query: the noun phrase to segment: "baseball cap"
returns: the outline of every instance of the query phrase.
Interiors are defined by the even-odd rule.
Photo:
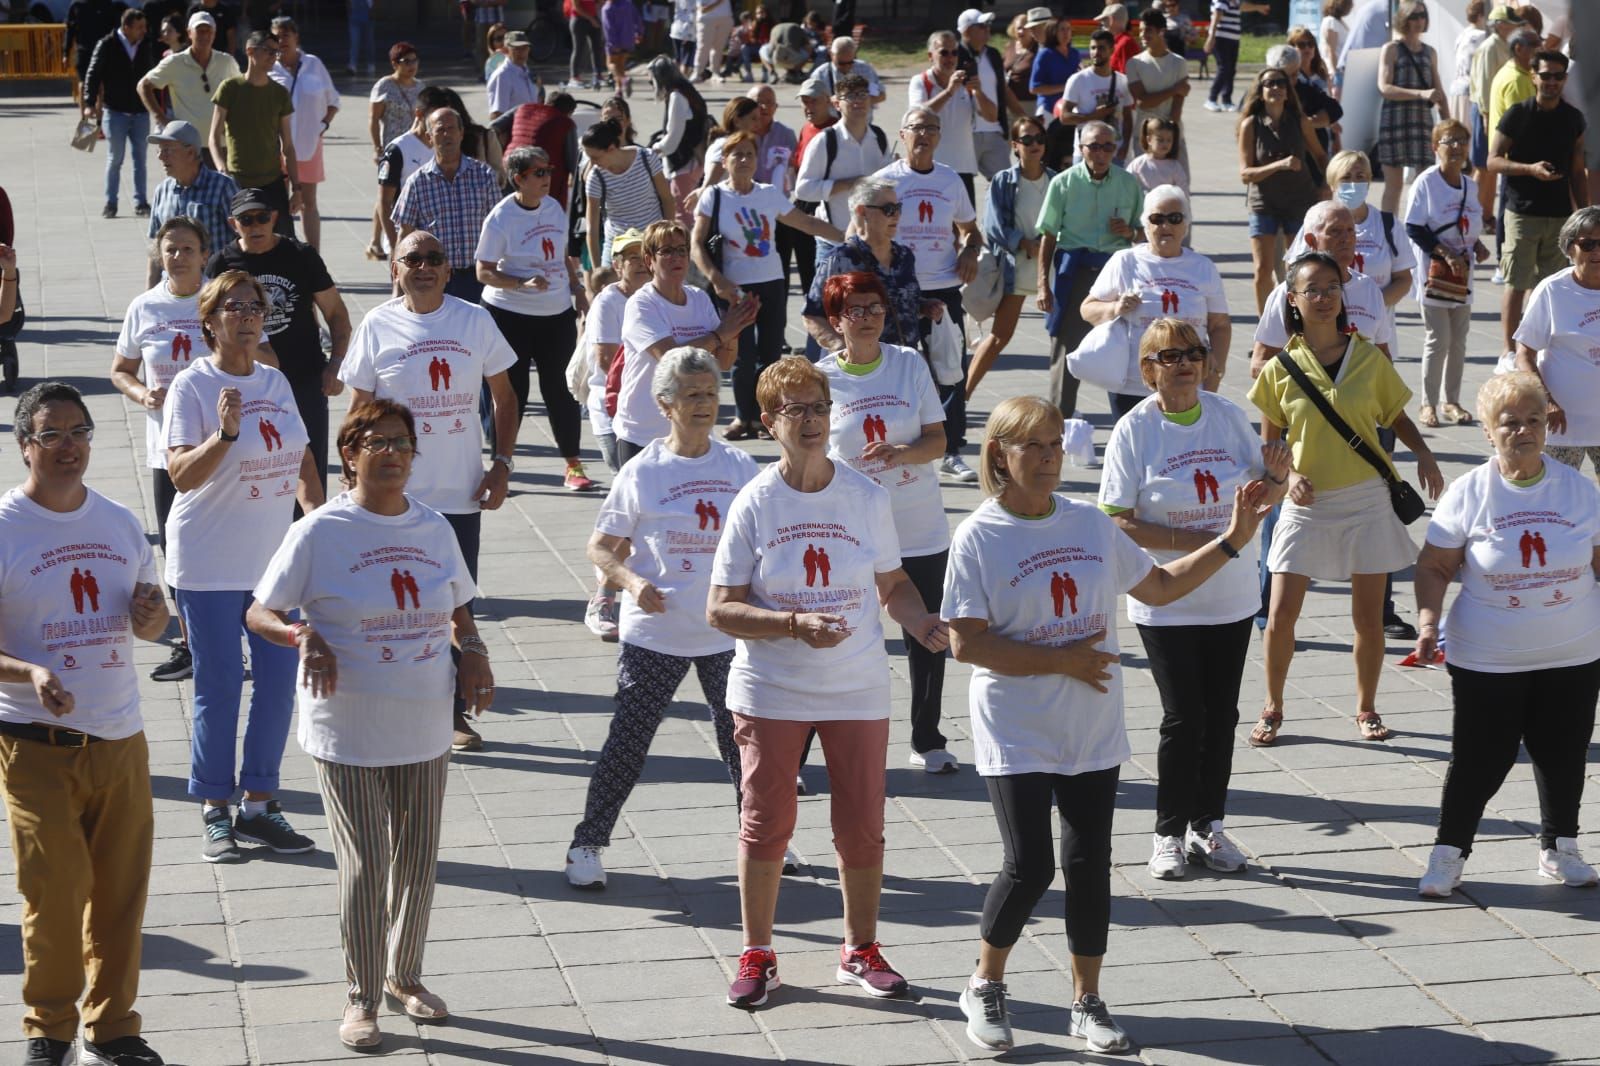
[[[631,228],[618,234],[613,239],[611,246],[612,255],[617,256],[626,252],[630,247],[637,245],[642,248],[644,241],[644,234],[638,228]]]
[[[1031,7],[1026,14],[1025,26],[1030,27],[1044,24],[1053,20],[1055,16],[1049,7]]]
[[[1128,8],[1122,3],[1110,3],[1095,17],[1095,21],[1109,21],[1119,17],[1126,19],[1128,15]]]
[[[266,210],[273,211],[277,210],[277,206],[268,199],[264,191],[258,188],[245,188],[235,194],[230,203],[230,215],[234,216],[254,210]]]
[[[796,99],[831,99],[831,94],[825,85],[820,80],[810,79],[800,86],[796,94]]]
[[[216,22],[212,15],[203,11],[199,11],[190,15],[187,25],[187,29],[192,32],[197,26],[204,25],[216,29]]]
[[[965,10],[958,16],[957,25],[958,30],[963,32],[974,25],[981,23],[987,25],[992,23],[995,17],[993,12],[981,12],[973,7]]]
[[[1497,4],[1490,12],[1487,21],[1491,23],[1503,23],[1515,25],[1524,25],[1525,21],[1513,6],[1506,4]]]
[[[181,143],[197,150],[201,148],[202,141],[198,130],[189,122],[178,120],[167,124],[147,137],[147,143],[153,144],[168,143]]]
[[[505,39],[504,43],[507,48],[511,48],[530,45],[529,39],[524,31],[512,30],[507,33]]]

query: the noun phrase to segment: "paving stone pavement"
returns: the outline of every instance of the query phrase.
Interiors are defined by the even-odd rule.
[[[916,990],[908,1002],[877,1002],[832,981],[841,910],[829,838],[825,772],[811,766],[795,845],[811,864],[783,885],[777,936],[786,986],[761,1013],[732,1011],[721,1002],[739,948],[734,809],[693,679],[686,681],[619,827],[606,891],[581,895],[563,882],[562,859],[611,710],[615,654],[580,625],[591,573],[582,553],[600,497],[562,493],[560,460],[538,409],[524,423],[512,499],[485,519],[481,614],[501,690],[483,729],[487,749],[453,761],[426,977],[456,1011],[449,1026],[419,1027],[385,1013],[386,1058],[439,1065],[463,1063],[952,1063],[987,1057],[965,1039],[956,997],[974,959],[978,911],[1001,854],[983,784],[970,770],[934,779],[908,767],[904,662],[895,647],[895,724],[889,762],[882,942]],[[1113,925],[1103,991],[1146,1064],[1521,1063],[1600,1057],[1600,893],[1569,890],[1536,878],[1537,795],[1525,761],[1492,802],[1462,890],[1447,903],[1419,901],[1413,887],[1426,861],[1450,736],[1446,675],[1393,666],[1406,649],[1392,646],[1378,704],[1396,735],[1387,745],[1360,742],[1355,726],[1346,589],[1322,586],[1308,599],[1281,743],[1266,751],[1242,743],[1262,691],[1259,645],[1247,666],[1228,823],[1253,860],[1246,873],[1158,884],[1147,876],[1160,704],[1133,627],[1121,624],[1132,759],[1123,769],[1116,821]],[[290,743],[281,800],[319,851],[216,868],[201,863],[196,805],[184,796],[191,686],[143,682],[157,827],[140,1006],[151,1042],[174,1064],[311,1063],[350,1058],[334,1038],[343,993],[333,864],[310,761]],[[15,206],[29,325],[22,347],[25,379],[60,378],[84,389],[99,424],[90,483],[150,516],[141,414],[106,380],[122,311],[143,284],[144,220],[98,218],[104,153],[84,157],[66,146],[70,110],[52,98],[25,96],[0,105],[1,178]],[[1236,330],[1226,394],[1240,400],[1253,315],[1243,209],[1228,118],[1193,109],[1195,247],[1217,259],[1226,277]],[[365,134],[365,83],[341,82],[347,105],[328,138],[324,254],[355,316],[387,297],[383,267],[364,260],[373,181]],[[1066,1031],[1070,986],[1058,879],[1012,957],[1010,984],[1019,1043],[1006,1062],[1092,1059]],[[1044,390],[1047,344],[1033,312],[972,405],[975,427],[1002,396]],[[0,1042],[19,1036],[20,904],[0,889]],[[1486,273],[1469,354],[1468,396],[1491,370],[1498,330]],[[1428,432],[1448,476],[1458,476],[1489,453],[1476,427]],[[955,755],[968,762],[967,667],[951,664],[944,702]],[[1409,383],[1419,378],[1420,323],[1413,307],[1400,315],[1399,365]],[[952,527],[980,500],[976,486],[946,487]],[[0,484],[21,480],[15,448],[0,447]],[[1097,472],[1069,470],[1063,489],[1087,497]],[[639,129],[655,129],[661,107],[636,96]],[[1085,399],[1105,441],[1105,396]],[[167,651],[141,646],[141,676]],[[0,844],[0,873],[10,877],[13,855]],[[780,118],[799,123],[788,92]],[[717,110],[732,88],[707,93]]]

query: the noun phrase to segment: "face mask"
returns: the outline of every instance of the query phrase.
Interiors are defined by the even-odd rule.
[[[1349,209],[1353,210],[1365,203],[1370,185],[1366,182],[1341,182],[1337,187],[1335,194],[1336,200]]]

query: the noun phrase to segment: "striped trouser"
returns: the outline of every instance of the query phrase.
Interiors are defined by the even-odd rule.
[[[386,976],[401,988],[419,984],[432,902],[449,752],[422,763],[367,768],[314,759],[332,839],[339,883],[341,939],[345,955],[350,1003],[376,1011]]]

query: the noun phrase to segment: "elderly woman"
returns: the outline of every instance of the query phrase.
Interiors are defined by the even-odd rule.
[[[748,293],[758,298],[760,309],[753,328],[742,331],[738,340],[739,352],[733,373],[736,419],[723,433],[728,440],[738,440],[755,435],[762,414],[756,398],[757,375],[780,357],[787,317],[786,280],[775,237],[780,224],[837,244],[846,238],[839,228],[800,210],[777,186],[755,182],[759,138],[749,131],[737,131],[723,141],[729,178],[707,189],[697,203],[691,251],[695,264],[707,278],[718,300],[727,307]],[[714,256],[708,244],[713,233],[722,236],[721,250]]]
[[[1004,281],[1004,294],[992,320],[990,333],[977,343],[966,378],[966,396],[969,402],[977,386],[1011,340],[1027,297],[1036,294],[1040,238],[1038,219],[1047,188],[1057,172],[1043,165],[1045,149],[1045,124],[1036,116],[1014,119],[1010,129],[1011,146],[1019,164],[995,175],[985,200],[980,224],[990,251],[1000,263]]]
[[[1438,464],[1404,409],[1411,395],[1386,355],[1364,337],[1348,329],[1339,263],[1324,253],[1310,253],[1292,262],[1287,269],[1289,344],[1264,366],[1247,395],[1261,412],[1264,441],[1287,440],[1295,458],[1286,501],[1273,534],[1267,561],[1272,580],[1265,649],[1266,701],[1249,743],[1269,747],[1281,733],[1284,705],[1284,687],[1295,648],[1295,628],[1310,580],[1350,582],[1359,732],[1363,740],[1387,740],[1390,734],[1376,710],[1376,693],[1384,652],[1383,598],[1387,575],[1406,566],[1415,549],[1393,509],[1387,482],[1399,476],[1378,440],[1379,427],[1388,427],[1412,450],[1423,486],[1435,500],[1444,486]],[[1382,474],[1351,447],[1312,403],[1282,364],[1290,359],[1385,466]]]
[[[1600,681],[1600,589],[1600,490],[1569,465],[1545,462],[1547,395],[1537,375],[1518,371],[1490,378],[1478,392],[1478,413],[1496,454],[1451,485],[1438,504],[1417,562],[1415,584],[1421,627],[1415,649],[1420,661],[1431,662],[1448,639],[1453,716],[1451,761],[1445,779],[1436,842],[1418,889],[1421,896],[1447,898],[1458,884],[1484,809],[1526,746],[1538,785],[1541,821],[1538,874],[1578,888],[1600,880],[1578,851],[1579,815]],[[1454,579],[1462,585],[1446,616],[1443,611],[1444,592]]]
[[[866,476],[829,458],[831,397],[829,377],[801,356],[787,356],[766,369],[757,385],[763,420],[781,447],[781,457],[742,489],[730,508],[713,569],[708,615],[711,625],[738,640],[727,692],[743,769],[739,873],[744,949],[727,1002],[742,1009],[757,1009],[779,983],[772,935],[784,854],[796,823],[795,769],[812,727],[822,740],[833,794],[832,826],[845,909],[837,981],[859,985],[876,997],[904,996],[909,986],[883,956],[876,938],[882,879],[885,772],[890,707],[889,676],[879,606],[931,653],[947,646],[946,628],[927,608],[903,568],[889,493]]]
[[[299,31],[293,19],[285,16],[272,19],[272,31],[278,38],[280,54],[269,76],[289,92],[292,103],[291,131],[295,150],[298,186],[302,199],[301,218],[307,243],[320,250],[321,221],[317,198],[317,187],[326,177],[323,156],[324,136],[339,109],[340,97],[327,68],[319,58],[301,49]]]
[[[1429,25],[1427,6],[1419,0],[1406,0],[1398,6],[1394,21],[1396,36],[1380,50],[1378,86],[1383,99],[1380,112],[1376,159],[1383,169],[1384,187],[1381,202],[1382,212],[1392,217],[1398,210],[1405,183],[1405,168],[1424,169],[1434,161],[1428,135],[1436,122],[1449,117],[1447,100],[1434,49],[1422,41]]]
[[[1143,336],[1157,319],[1169,317],[1190,324],[1208,353],[1204,390],[1215,393],[1224,375],[1231,342],[1231,323],[1220,272],[1209,258],[1184,246],[1189,230],[1189,197],[1180,187],[1165,184],[1145,194],[1142,220],[1147,242],[1116,252],[1096,277],[1079,311],[1084,321],[1097,325],[1127,316],[1134,336]],[[1129,366],[1122,386],[1111,394],[1113,412],[1119,417],[1133,409],[1152,389],[1141,353],[1136,365]]]
[[[576,888],[600,888],[607,882],[601,854],[610,843],[612,830],[644,768],[649,749],[664,714],[692,666],[696,672],[738,803],[740,757],[725,697],[735,641],[707,624],[706,606],[711,577],[706,558],[715,554],[737,493],[758,474],[757,464],[744,452],[711,438],[718,411],[720,368],[713,354],[697,348],[679,347],[669,350],[656,364],[650,390],[672,427],[619,471],[597,520],[587,553],[610,586],[627,592],[620,613],[620,646],[615,714],[589,783],[583,820],[577,825],[566,858],[566,878]]]
[[[1256,527],[1261,500],[1237,485],[1225,529],[1179,559],[1159,565],[1096,506],[1056,494],[1062,466],[1062,413],[1038,397],[1014,397],[997,404],[987,424],[979,468],[986,499],[955,532],[941,613],[950,626],[953,656],[974,667],[969,700],[977,771],[984,776],[1004,847],[1004,864],[984,903],[977,968],[959,996],[971,1041],[990,1050],[1007,1050],[1013,1045],[1004,980],[1008,956],[1057,871],[1052,838],[1052,806],[1062,819],[1061,865],[1066,877],[1066,922],[1073,986],[1069,1031],[1096,1052],[1125,1050],[1129,1041],[1100,996],[1100,972],[1109,930],[1112,822],[1120,764],[1129,757],[1117,647],[1117,598],[1122,592],[1157,607],[1184,597],[1243,553]]]
[[[494,685],[487,652],[470,614],[475,585],[451,527],[440,514],[405,495],[418,443],[410,409],[388,399],[359,402],[347,415],[336,439],[348,490],[292,528],[260,578],[246,619],[254,639],[298,651],[299,744],[313,759],[332,837],[340,896],[340,927],[349,988],[338,1038],[354,1050],[373,1050],[381,1041],[376,1011],[381,995],[417,1022],[440,1022],[449,1016],[445,1002],[421,983],[452,737],[448,716],[439,713],[456,692],[475,716],[491,704]],[[447,652],[453,642],[462,652],[458,668]],[[288,612],[303,609],[306,620],[292,620]]]
[[[876,275],[858,272],[832,276],[824,287],[824,309],[834,330],[845,339],[843,350],[826,355],[817,365],[828,378],[835,409],[830,425],[831,452],[888,491],[903,568],[929,611],[936,611],[943,588],[949,544],[949,530],[939,488],[937,462],[943,454],[945,416],[927,361],[917,349],[881,343],[882,323],[890,303],[887,290]],[[909,630],[904,633],[911,692],[911,763],[931,774],[953,773],[959,767],[940,728],[945,653],[924,648]]]
[[[1421,375],[1422,403],[1417,421],[1425,427],[1439,426],[1441,420],[1455,424],[1470,422],[1472,417],[1459,403],[1473,297],[1473,264],[1487,260],[1490,253],[1481,240],[1483,216],[1474,179],[1464,172],[1472,135],[1465,125],[1451,118],[1434,127],[1432,139],[1436,163],[1417,176],[1404,222],[1415,260],[1425,264],[1415,277],[1414,294],[1421,306],[1424,331]],[[1438,407],[1442,377],[1444,404]]]
[[[194,339],[201,331],[198,297],[204,281],[203,268],[207,260],[207,235],[202,225],[185,215],[166,221],[156,235],[155,246],[165,276],[156,286],[134,298],[126,310],[112,365],[111,382],[123,394],[146,411],[146,463],[150,467],[158,537],[164,556],[167,551],[166,523],[177,494],[167,468],[162,432],[164,402],[175,377],[192,363]],[[152,672],[152,680],[173,681],[188,679],[193,671],[186,633],[174,646],[170,658]]]
[[[374,85],[370,94],[368,132],[374,155],[374,165],[382,165],[387,148],[394,140],[407,132],[414,124],[419,95],[425,85],[417,76],[420,58],[415,46],[402,40],[391,47],[389,57],[393,73],[380,78]],[[384,234],[383,220],[385,216],[381,198],[374,208],[372,240],[367,248],[367,258],[386,260],[388,255],[383,246]]]
[[[821,256],[803,310],[805,325],[813,340],[828,352],[844,348],[844,340],[831,325],[821,304],[826,280],[839,273],[868,272],[877,275],[890,295],[890,306],[882,324],[881,341],[907,347],[915,347],[921,337],[919,319],[924,313],[942,313],[943,303],[923,300],[916,278],[914,251],[907,245],[895,240],[903,210],[894,181],[869,176],[856,182],[849,195],[851,218],[847,239]]]
[[[610,263],[612,245],[618,236],[631,229],[643,229],[655,221],[675,218],[675,207],[660,155],[651,149],[624,142],[622,125],[616,119],[602,119],[582,134],[581,148],[589,163],[585,179],[587,239],[591,268]]]
[[[168,473],[177,492],[166,524],[166,581],[174,591],[192,654],[194,694],[189,794],[203,800],[203,859],[212,863],[241,861],[240,839],[285,855],[313,850],[313,840],[293,830],[274,797],[294,703],[294,656],[249,632],[252,690],[249,717],[237,777],[235,755],[244,665],[240,655],[240,638],[252,590],[288,531],[296,501],[308,514],[323,503],[321,482],[288,381],[280,371],[255,360],[269,299],[259,281],[237,269],[214,278],[200,291],[197,307],[200,334],[211,353],[176,375],[165,395],[162,439]],[[229,802],[241,786],[245,793],[237,821],[230,820]]]
[[[1246,186],[1254,285],[1258,314],[1264,307],[1275,282],[1279,238],[1287,240],[1300,229],[1308,209],[1317,201],[1317,180],[1308,167],[1308,156],[1320,172],[1327,162],[1310,121],[1303,113],[1289,76],[1280,69],[1270,67],[1260,72],[1244,104],[1238,126],[1238,145],[1241,179]]]
[[[582,410],[566,381],[566,367],[578,338],[574,295],[583,292],[575,266],[569,270],[566,254],[568,211],[549,193],[554,169],[544,148],[520,147],[506,157],[506,171],[516,191],[496,204],[484,221],[475,255],[477,279],[483,283],[482,302],[518,357],[508,373],[517,400],[516,413],[519,425],[530,394],[530,371],[536,371],[552,438],[565,463],[564,489],[581,492],[596,487],[585,473],[580,453]]]
[[[1243,409],[1203,387],[1211,380],[1211,357],[1202,332],[1189,321],[1162,316],[1141,330],[1140,367],[1144,384],[1154,391],[1114,426],[1107,448],[1098,504],[1134,542],[1165,562],[1204,546],[1231,519],[1234,487],[1245,485],[1253,499],[1275,506],[1286,492],[1291,453],[1282,441],[1263,446]],[[1224,822],[1240,687],[1258,597],[1255,588],[1260,541],[1252,538],[1224,568],[1222,580],[1210,583],[1171,606],[1153,607],[1130,598],[1128,616],[1138,626],[1162,701],[1155,830],[1149,872],[1159,880],[1184,877],[1187,855],[1215,871],[1241,870],[1246,860],[1226,834]]]
[[[1551,458],[1579,469],[1586,454],[1600,477],[1600,386],[1594,382],[1594,353],[1600,346],[1600,229],[1600,207],[1584,207],[1575,212],[1562,227],[1557,242],[1573,265],[1542,280],[1534,290],[1515,335],[1517,368],[1539,374],[1549,394],[1549,444],[1545,450]]]

